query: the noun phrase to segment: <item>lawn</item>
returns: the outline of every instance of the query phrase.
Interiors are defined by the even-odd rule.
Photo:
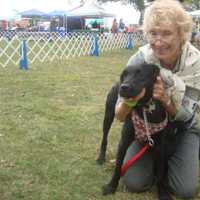
[[[124,190],[121,183],[115,195],[103,197],[101,193],[101,187],[110,179],[114,165],[109,161],[114,159],[120,134],[121,124],[115,121],[110,134],[106,164],[101,167],[96,165],[95,159],[97,158],[102,134],[102,123],[104,112],[104,104],[106,95],[109,89],[118,78],[129,57],[134,53],[130,50],[122,50],[114,53],[106,53],[98,57],[83,57],[71,59],[61,62],[31,65],[28,70],[21,70],[12,66],[5,68],[0,68],[0,160],[0,200],[105,200],[130,200],[134,199],[139,200],[156,200],[156,195],[155,188],[150,192],[139,194],[130,194]]]

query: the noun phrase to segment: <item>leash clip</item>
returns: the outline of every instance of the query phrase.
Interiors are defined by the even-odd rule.
[[[150,137],[148,137],[148,143],[150,147],[153,147],[154,145],[154,140]]]

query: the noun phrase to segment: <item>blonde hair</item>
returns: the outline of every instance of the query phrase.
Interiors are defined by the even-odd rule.
[[[143,25],[143,29],[145,37],[151,29],[156,26],[157,27],[162,27],[174,25],[177,29],[182,43],[183,44],[188,40],[190,39],[193,24],[192,17],[185,10],[181,4],[181,3],[175,0],[155,0],[145,11]]]

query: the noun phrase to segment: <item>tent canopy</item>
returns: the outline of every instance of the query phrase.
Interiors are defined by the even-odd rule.
[[[68,15],[68,12],[63,10],[55,10],[53,11],[48,13],[47,15],[50,16],[64,16]]]
[[[18,13],[22,16],[30,17],[33,16],[43,16],[47,14],[39,10],[35,9],[32,9],[30,10],[25,11]]]
[[[93,3],[89,3],[91,4],[84,4],[80,7],[76,9],[69,12],[68,15],[68,16],[72,17],[76,17],[91,18],[98,18],[111,17],[115,17],[115,15],[111,13],[106,12],[105,9],[98,5],[99,4]]]

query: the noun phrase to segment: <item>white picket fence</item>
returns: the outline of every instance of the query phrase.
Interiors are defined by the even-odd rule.
[[[20,59],[20,49],[22,41],[26,41],[27,53],[28,60],[29,64],[40,62],[53,61],[57,60],[66,59],[79,56],[91,55],[94,50],[94,48],[98,48],[99,53],[109,51],[113,51],[119,49],[128,47],[130,42],[135,46],[138,46],[144,44],[144,40],[141,33],[128,34],[122,33],[115,34],[107,33],[101,34],[87,33],[83,33],[43,32],[30,32],[0,31],[0,66],[5,67],[12,65],[19,65]]]

